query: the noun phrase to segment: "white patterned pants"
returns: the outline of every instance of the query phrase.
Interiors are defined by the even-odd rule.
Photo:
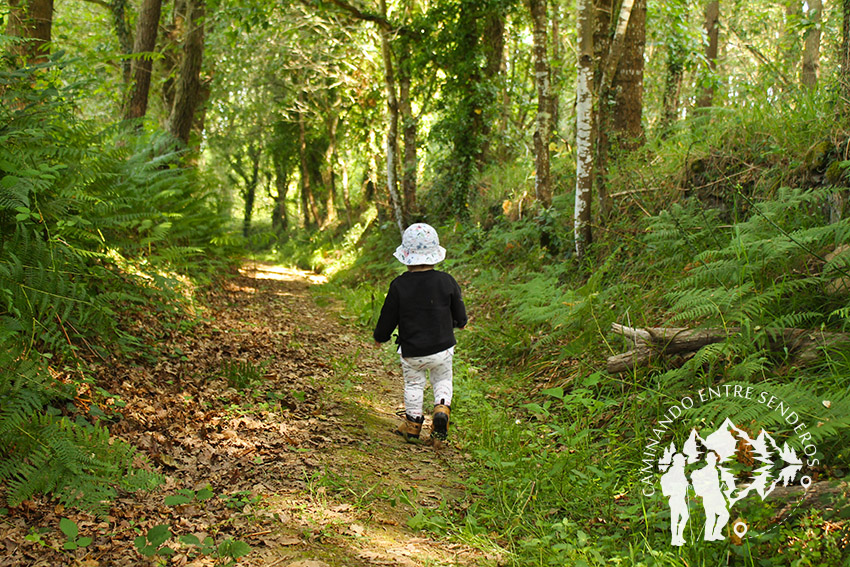
[[[431,355],[416,357],[400,357],[404,381],[404,399],[406,413],[414,419],[423,415],[424,390],[429,376],[434,396],[434,404],[450,405],[453,392],[452,377],[453,379],[452,367],[454,347]]]

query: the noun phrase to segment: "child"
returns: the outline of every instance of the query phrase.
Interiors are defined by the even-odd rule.
[[[404,231],[401,244],[394,253],[394,257],[407,266],[407,271],[392,281],[381,311],[373,336],[377,343],[388,342],[394,329],[398,327],[397,340],[404,380],[405,419],[396,432],[408,441],[419,438],[423,422],[423,400],[427,371],[430,375],[435,405],[432,421],[431,443],[438,446],[447,435],[452,394],[452,362],[455,343],[453,328],[462,328],[468,323],[459,285],[451,275],[433,269],[434,265],[445,259],[446,250],[439,245],[439,238],[434,228],[427,224],[417,222]]]

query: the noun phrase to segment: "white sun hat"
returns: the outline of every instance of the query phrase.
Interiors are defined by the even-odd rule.
[[[415,223],[405,230],[402,237],[402,243],[395,251],[393,256],[406,266],[417,265],[432,265],[444,260],[447,252],[439,243],[439,238],[435,229],[430,225],[423,223]]]

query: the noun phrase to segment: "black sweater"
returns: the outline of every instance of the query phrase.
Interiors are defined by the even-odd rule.
[[[453,328],[463,328],[467,322],[465,307],[462,300],[460,287],[451,275],[435,270],[414,272],[408,271],[394,279],[391,283],[378,320],[373,336],[376,341],[385,342],[390,339],[393,331],[397,326],[399,330],[397,341],[404,357],[426,356],[448,349],[456,344]]]

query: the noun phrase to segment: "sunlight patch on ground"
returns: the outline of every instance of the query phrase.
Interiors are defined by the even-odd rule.
[[[323,284],[327,282],[327,278],[325,276],[311,272],[276,265],[251,262],[253,263],[246,263],[239,271],[241,275],[258,279],[268,279],[272,280],[297,282],[307,280],[312,284]]]
[[[288,520],[284,529],[296,537],[286,537],[285,550],[280,550],[284,565],[289,561],[312,560],[318,565],[333,567],[340,565],[390,565],[398,567],[410,567],[460,565],[496,565],[500,558],[498,553],[486,554],[461,544],[435,540],[412,533],[398,521],[383,517],[373,509],[337,502],[327,497],[323,486],[312,495],[296,499],[272,498],[268,503],[270,512]]]

